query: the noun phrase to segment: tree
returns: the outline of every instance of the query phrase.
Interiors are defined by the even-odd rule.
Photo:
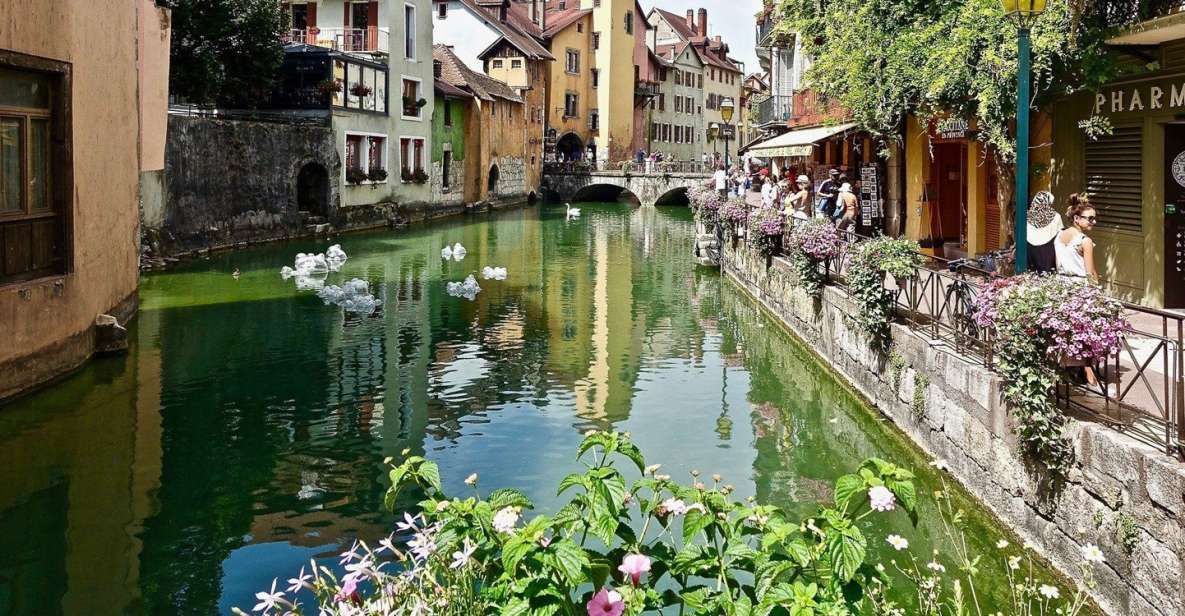
[[[915,114],[924,123],[944,112],[975,120],[979,139],[995,151],[1001,177],[999,202],[1011,204],[1015,154],[1013,123],[1016,114],[1017,30],[1003,15],[999,0],[782,0],[780,29],[801,35],[804,52],[814,60],[806,79],[821,95],[838,101],[851,112],[852,119],[872,134],[888,139],[900,139],[907,114]],[[1145,16],[1163,1],[1053,0],[1032,29],[1033,105],[1039,109],[1077,91],[1096,89],[1123,70],[1115,55],[1104,49],[1106,37],[1120,27]],[[1006,208],[1005,218],[1012,219],[1014,208]]]
[[[267,101],[271,94],[277,71],[283,59],[281,40],[287,21],[277,0],[163,0],[173,11],[173,38],[171,57],[170,93],[187,102],[235,108],[254,108]]]

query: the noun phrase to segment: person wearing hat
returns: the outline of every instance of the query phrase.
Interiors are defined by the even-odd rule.
[[[839,188],[838,202],[842,209],[842,217],[837,225],[838,231],[846,231],[855,225],[859,214],[859,202],[853,191],[852,185],[845,181]]]
[[[1054,197],[1049,191],[1040,191],[1033,198],[1029,210],[1026,237],[1028,248],[1028,271],[1041,274],[1048,274],[1057,272],[1057,251],[1054,241],[1063,228],[1062,218],[1054,209]]]
[[[795,182],[796,190],[792,188],[792,193],[788,198],[786,204],[786,216],[801,220],[809,220],[811,217],[811,204],[809,191],[810,185],[810,180],[808,176],[804,175],[799,175]]]
[[[839,169],[833,167],[829,172],[829,179],[824,181],[820,186],[817,193],[817,197],[819,200],[819,208],[822,214],[829,219],[833,218],[836,212],[836,208],[839,194],[839,187],[841,186]]]

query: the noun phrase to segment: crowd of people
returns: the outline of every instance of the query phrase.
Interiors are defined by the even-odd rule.
[[[816,217],[831,220],[842,231],[854,231],[859,219],[859,202],[852,182],[836,168],[829,169],[828,178],[815,187],[809,176],[804,174],[795,175],[793,170],[784,170],[780,176],[771,171],[768,166],[747,169],[739,165],[727,170],[723,165],[718,165],[714,174],[715,187],[724,199],[733,195],[743,198],[748,191],[760,192],[762,207],[780,209],[788,219],[807,220]]]

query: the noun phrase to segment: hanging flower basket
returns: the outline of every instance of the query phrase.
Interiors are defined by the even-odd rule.
[[[350,91],[353,95],[360,98],[364,98],[368,96],[372,93],[372,88],[360,82],[352,85]]]

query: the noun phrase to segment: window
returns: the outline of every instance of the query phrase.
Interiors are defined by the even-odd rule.
[[[424,172],[423,161],[424,139],[411,137],[402,137],[400,140],[400,164],[401,178],[409,178],[415,172]]]
[[[565,69],[567,73],[578,74],[580,70],[580,63],[579,52],[578,50],[568,49],[566,52],[566,60]]]
[[[591,69],[592,85],[593,88],[597,88],[599,85],[599,69]]]
[[[411,119],[421,119],[420,88],[420,81],[413,79],[404,77],[402,81],[403,85],[402,92],[402,113],[403,117]]]
[[[599,8],[601,5],[601,0],[594,0],[593,4],[594,8]]]
[[[438,5],[438,18],[443,19],[447,18],[448,10],[448,2],[440,2]]]
[[[442,183],[442,188],[446,191],[450,188],[451,180],[452,152],[450,151],[443,151],[442,168],[442,175],[441,179]]]
[[[360,135],[347,135],[345,152],[346,166],[346,170],[362,169],[362,147],[363,137]]]
[[[625,30],[627,34],[633,34],[633,21],[634,15],[631,7],[631,10],[625,14]]]
[[[589,128],[592,130],[599,130],[599,112],[595,109],[590,111],[589,118]]]
[[[503,68],[503,60],[499,59],[493,59],[491,65],[492,63],[492,68],[496,69],[500,69]]]
[[[55,165],[70,134],[59,108],[62,102],[56,91],[58,81],[53,75],[6,69],[0,66],[0,283],[65,272],[68,252],[62,244],[65,221],[57,196],[70,193],[68,167]],[[69,69],[62,64],[62,73]]]
[[[511,62],[511,69],[521,69],[522,67],[522,60],[520,59],[512,59]]]
[[[675,96],[675,110],[678,114],[683,112],[683,98],[679,96]]]
[[[445,99],[444,101],[443,118],[443,122],[444,126],[449,127],[453,126],[452,117],[452,104],[451,100]]]
[[[371,136],[367,140],[368,148],[367,171],[385,169],[385,137],[377,136]]]
[[[573,118],[578,117],[578,95],[574,93],[565,93],[564,117],[569,118]]]
[[[698,86],[697,84],[698,89],[703,89],[703,75],[702,73],[697,76],[697,78]]]
[[[665,111],[665,94],[658,94],[658,111]]]
[[[583,23],[577,23],[577,32],[579,33],[583,33]],[[563,4],[564,3],[561,3],[561,8]],[[563,11],[563,8],[559,9]]]
[[[409,4],[405,4],[404,17],[404,28],[405,58],[414,61],[416,58],[416,24],[415,5]]]
[[[600,32],[594,32],[592,36],[592,47],[595,51],[600,48]]]
[[[674,73],[674,81],[676,85],[682,85],[682,76],[681,71],[676,70]]]
[[[682,128],[681,124],[674,127],[674,143],[682,143]]]

